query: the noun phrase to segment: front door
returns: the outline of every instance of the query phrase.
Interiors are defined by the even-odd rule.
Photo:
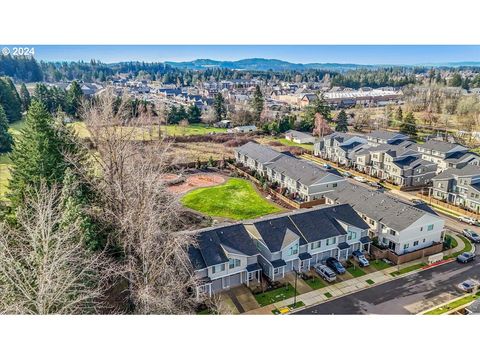
[[[396,244],[394,242],[390,241],[389,240],[388,248],[393,251],[395,250],[395,248]]]

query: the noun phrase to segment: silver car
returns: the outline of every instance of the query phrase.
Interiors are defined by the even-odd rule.
[[[320,264],[319,264],[314,267],[316,269],[315,270],[319,276],[328,282],[332,282],[336,280],[336,276],[335,272],[328,267],[328,266]]]

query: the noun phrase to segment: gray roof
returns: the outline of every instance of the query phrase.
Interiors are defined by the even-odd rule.
[[[390,140],[396,138],[408,138],[408,136],[404,134],[400,133],[382,130],[377,130],[367,134],[367,137],[374,138],[376,138],[384,140]]]
[[[479,176],[480,174],[480,166],[472,165],[467,165],[460,169],[452,168],[450,168],[435,176],[432,180],[447,180],[452,179],[455,177],[466,177]]]
[[[307,139],[314,138],[314,136],[312,134],[298,131],[294,130],[290,130],[285,133],[285,134],[289,134],[293,135],[294,138],[303,139]]]
[[[444,153],[448,152],[455,148],[462,145],[459,144],[441,141],[433,140],[429,140],[423,144],[419,144],[417,148],[423,148],[425,149],[438,151]]]
[[[286,155],[277,158],[273,161],[266,165],[266,167],[297,181],[304,185],[309,186],[313,184],[321,182],[322,179],[329,175],[337,176],[339,181],[344,180],[336,171],[328,170],[310,162]]]
[[[396,160],[392,163],[400,168],[404,169],[413,168],[411,169],[417,168],[422,166],[426,166],[435,165],[436,168],[436,164],[433,163],[429,161],[422,159],[420,155],[416,155],[410,155],[400,160]]]
[[[235,149],[239,154],[246,155],[251,158],[259,162],[260,163],[265,164],[272,161],[282,155],[281,153],[274,150],[269,147],[259,144],[255,142],[249,142]]]
[[[456,164],[464,162],[469,158],[473,156],[475,158],[479,158],[478,154],[473,153],[471,152],[460,151],[453,153],[446,157],[445,160],[448,163]]]
[[[358,212],[365,215],[370,218],[380,222],[389,227],[395,230],[400,231],[407,228],[427,213],[424,211],[381,192],[370,190],[365,187],[354,185],[348,183],[327,194],[324,196],[340,204],[349,204]]]
[[[199,251],[193,250],[189,250],[195,263],[202,264],[197,254],[199,252],[206,267],[228,262],[228,258],[224,250],[231,252],[249,256],[257,255],[258,251],[255,245],[254,240],[252,240],[242,223],[214,228],[204,229],[197,234],[197,246],[194,247]]]
[[[299,239],[301,244],[347,234],[345,230],[340,223],[342,222],[358,228],[366,230],[368,226],[352,208],[352,207],[346,204],[331,206],[320,206],[309,209],[303,209],[292,212],[288,214],[273,215],[254,221],[247,222],[254,226],[271,252],[277,252],[294,241]]]

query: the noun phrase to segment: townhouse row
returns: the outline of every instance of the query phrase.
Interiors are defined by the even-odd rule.
[[[293,271],[305,272],[330,257],[334,257],[340,261],[348,259],[354,250],[369,252],[372,239],[378,239],[379,243],[398,255],[404,254],[434,245],[443,241],[444,220],[431,211],[399,201],[384,194],[345,183],[342,187],[326,195],[327,204],[310,209],[297,210],[289,213],[266,217],[234,224],[204,229],[196,233],[197,243],[188,250],[196,275],[202,283],[198,290],[211,294],[242,284],[249,285],[260,280],[262,274],[273,281],[283,278],[286,273]]]
[[[284,188],[298,200],[303,201],[310,201],[324,198],[325,194],[332,191],[346,180],[335,170],[331,169],[327,170],[317,165],[307,161],[299,159],[292,155],[287,153],[282,153],[254,142],[249,142],[234,150],[236,161],[265,177],[272,182],[276,182],[279,186]]]
[[[323,206],[311,209],[298,210],[291,213],[267,217],[235,224],[203,229],[196,234],[197,244],[189,248],[189,255],[196,274],[202,284],[198,290],[211,294],[242,284],[249,284],[260,280],[262,274],[274,281],[281,279],[289,272],[294,271],[305,272],[318,263],[330,257],[334,257],[339,260],[346,260],[354,250],[368,251],[371,240],[368,236],[369,226],[348,204],[331,206]]]
[[[403,187],[416,187],[428,185],[439,172],[452,168],[460,169],[470,164],[478,165],[480,157],[459,144],[430,140],[423,144],[418,144],[409,140],[408,136],[398,133],[386,131],[375,131],[364,136],[339,133],[334,133],[324,137],[314,144],[314,154],[325,159],[356,169],[369,175]]]

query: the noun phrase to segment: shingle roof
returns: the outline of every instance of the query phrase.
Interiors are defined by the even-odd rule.
[[[478,158],[478,154],[477,154],[470,152],[461,151],[453,153],[445,158],[445,161],[449,163],[455,164],[463,162],[469,158],[469,157],[473,157]]]
[[[370,218],[380,222],[393,229],[399,231],[405,229],[424,216],[427,212],[416,208],[412,205],[406,203],[382,193],[368,189],[362,186],[353,185],[348,183],[325,195],[328,198],[336,202],[344,204],[350,204],[354,210]]]
[[[467,165],[460,169],[452,168],[450,168],[435,176],[432,180],[447,180],[452,179],[455,177],[469,177],[477,175],[480,175],[480,166],[472,165]]]
[[[408,136],[407,135],[395,132],[388,131],[382,130],[376,130],[366,135],[369,137],[373,138],[377,138],[385,140],[389,140],[395,138],[395,137],[400,138],[408,138]]]
[[[251,158],[263,164],[267,163],[282,155],[282,154],[266,146],[264,146],[254,142],[249,142],[235,149],[238,153],[246,155]]]
[[[254,242],[250,237],[243,224],[235,224],[216,228],[204,229],[197,234],[197,240],[198,246],[196,247],[199,251],[206,266],[210,266],[228,262],[228,258],[225,253],[224,249],[230,252],[233,252],[249,256],[252,256],[258,253]],[[196,256],[195,251],[192,251],[194,257]]]
[[[462,145],[456,143],[452,143],[441,141],[433,140],[429,140],[423,144],[419,144],[417,148],[422,148],[430,150],[435,150],[443,153],[448,152],[457,147]]]
[[[265,166],[266,167],[297,181],[306,186],[321,182],[322,179],[329,175],[333,175],[338,176],[339,181],[343,179],[337,172],[325,169],[313,163],[290,156],[283,155]]]
[[[315,137],[312,134],[308,133],[306,133],[294,130],[290,130],[285,133],[293,135],[294,138],[303,139],[307,139]]]
[[[284,215],[280,217],[256,221],[253,223],[260,235],[271,252],[277,252],[294,241],[299,239],[305,243],[305,240],[288,216]]]

